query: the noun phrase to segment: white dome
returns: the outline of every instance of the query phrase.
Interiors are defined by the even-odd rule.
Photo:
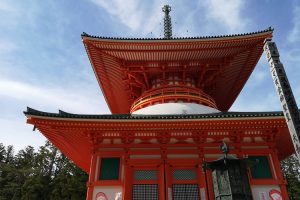
[[[201,114],[216,113],[220,112],[219,110],[206,106],[194,103],[165,103],[161,104],[158,104],[150,106],[134,111],[132,114],[149,115],[154,115],[173,114]]]

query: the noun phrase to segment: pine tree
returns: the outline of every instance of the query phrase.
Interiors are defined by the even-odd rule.
[[[286,159],[282,161],[281,160],[281,165],[284,176],[287,181],[287,188],[290,199],[291,200],[300,200],[300,165],[294,154]]]
[[[29,146],[14,155],[14,150],[12,146],[5,147],[4,145],[0,143],[0,200],[38,200],[42,199],[45,200],[56,199],[54,200],[67,199],[76,200],[85,199],[86,193],[87,174],[80,169],[70,161],[55,147],[50,142],[46,142],[46,144],[40,147],[37,152],[33,147]]]

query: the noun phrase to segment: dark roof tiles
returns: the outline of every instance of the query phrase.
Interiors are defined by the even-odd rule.
[[[164,119],[193,119],[216,118],[236,118],[243,117],[241,118],[250,117],[252,118],[257,117],[267,117],[282,116],[283,118],[283,113],[279,111],[265,112],[224,112],[205,114],[190,114],[168,115],[146,115],[124,114],[112,114],[114,115],[108,114],[101,115],[79,114],[74,114],[66,112],[59,110],[59,112],[57,113],[52,113],[39,111],[31,108],[27,107],[27,111],[24,111],[24,114],[27,115],[47,117],[54,118],[62,118],[85,119],[112,119],[137,120],[141,120],[145,119],[149,120]]]
[[[80,35],[83,37],[95,38],[100,39],[104,39],[123,40],[173,40],[192,39],[206,39],[219,38],[223,38],[234,37],[250,35],[264,33],[268,32],[272,32],[274,29],[270,27],[264,30],[254,32],[238,34],[227,35],[209,36],[188,37],[182,37],[164,38],[128,38],[114,37],[110,37],[98,36],[90,35],[84,32]]]

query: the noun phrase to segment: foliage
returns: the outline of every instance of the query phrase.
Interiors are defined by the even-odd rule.
[[[300,165],[297,159],[294,155],[293,155],[288,158],[282,161],[281,162],[281,166],[283,173],[284,176],[287,181],[287,188],[290,199],[291,200],[300,200]]]
[[[33,147],[29,146],[15,154],[13,146],[8,146],[6,147],[0,142],[0,200],[33,200],[37,199],[50,200],[76,200],[85,199],[86,195],[86,183],[88,178],[87,174],[77,167],[49,142],[47,141],[45,145],[40,147],[37,152]],[[287,181],[287,187],[290,199],[291,200],[300,200],[300,165],[294,155],[280,162],[284,176]]]
[[[86,190],[87,174],[77,167],[49,142],[47,141],[45,145],[40,147],[37,152],[33,147],[29,146],[15,154],[12,146],[5,147],[1,142],[0,145],[0,200],[33,200],[37,199],[50,200],[58,200],[62,199],[67,200],[74,200],[85,199],[86,195]]]

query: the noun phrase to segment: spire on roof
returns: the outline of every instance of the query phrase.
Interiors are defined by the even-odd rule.
[[[164,37],[165,39],[169,39],[172,38],[172,29],[171,16],[169,14],[171,10],[171,6],[167,5],[164,5],[162,9],[163,12],[165,13],[164,18]]]

